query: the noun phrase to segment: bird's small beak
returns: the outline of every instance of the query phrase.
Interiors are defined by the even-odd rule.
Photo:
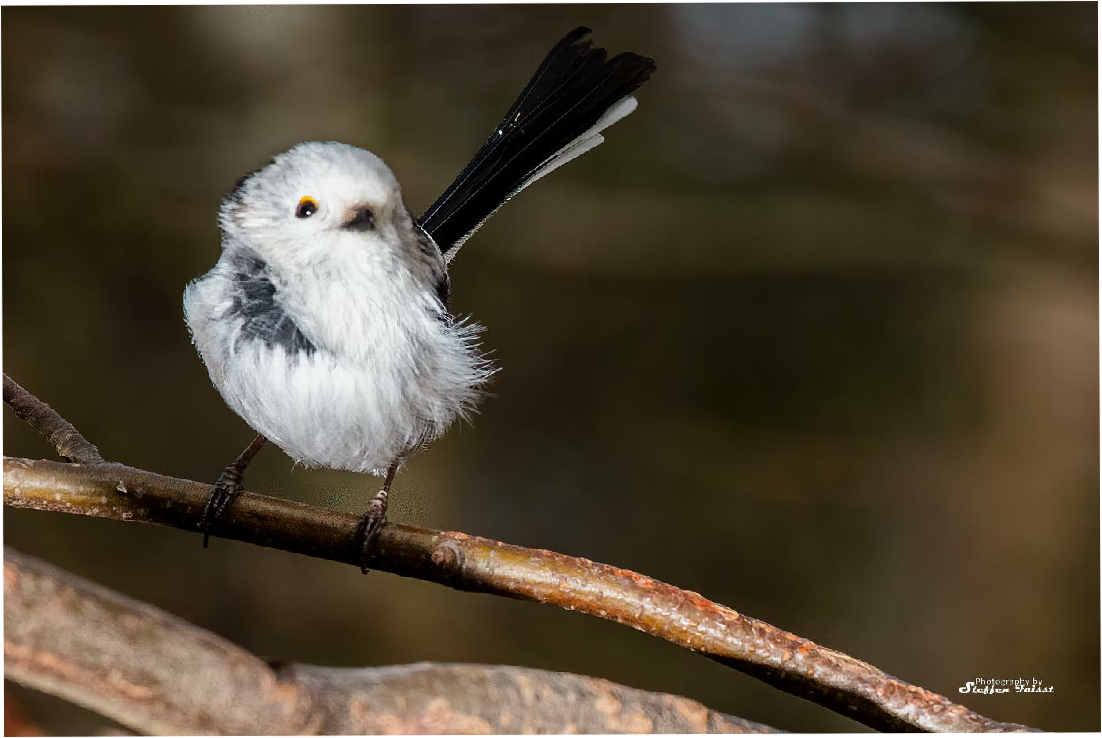
[[[363,205],[354,207],[350,210],[347,217],[342,223],[342,228],[357,231],[369,231],[374,229],[375,223],[373,210],[369,206]]]

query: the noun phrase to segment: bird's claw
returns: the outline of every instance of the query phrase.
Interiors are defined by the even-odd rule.
[[[208,548],[210,533],[219,518],[239,491],[241,486],[241,474],[232,466],[223,471],[207,499],[198,527],[199,531],[203,533],[203,547]]]
[[[370,558],[370,549],[381,528],[386,522],[386,516],[388,492],[384,489],[379,491],[371,501],[367,512],[363,517],[352,534],[351,543],[357,555],[362,574],[366,574],[369,570],[367,563]]]

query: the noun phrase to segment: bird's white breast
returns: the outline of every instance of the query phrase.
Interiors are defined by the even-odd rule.
[[[229,249],[213,270],[187,288],[184,314],[212,380],[230,407],[254,428],[302,464],[381,474],[390,464],[443,432],[451,422],[472,409],[490,372],[475,343],[476,327],[454,323],[435,309],[433,290],[384,254],[369,258],[328,259],[299,274],[274,274],[275,300],[300,328],[314,350],[294,350],[278,342],[269,342],[243,336],[244,318],[235,317],[236,282]]]

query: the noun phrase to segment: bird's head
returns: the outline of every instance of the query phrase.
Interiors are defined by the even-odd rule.
[[[266,260],[290,268],[305,268],[349,256],[371,254],[378,258],[397,257],[414,225],[403,201],[399,184],[390,169],[375,154],[349,145],[332,142],[310,142],[297,145],[276,157],[265,167],[245,177],[223,201],[220,212],[220,224],[227,237],[226,246],[244,245]]]

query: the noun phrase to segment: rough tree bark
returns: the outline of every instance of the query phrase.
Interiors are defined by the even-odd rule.
[[[443,584],[457,589],[490,593],[555,605],[622,623],[695,651],[882,731],[999,732],[1031,730],[1024,726],[991,720],[932,692],[900,680],[868,664],[712,602],[699,595],[626,570],[549,551],[525,548],[454,532],[439,532],[390,523],[382,528],[371,550],[371,568]],[[4,505],[156,524],[195,531],[210,486],[191,481],[171,478],[113,463],[70,464],[4,458]],[[250,493],[241,493],[219,523],[219,536],[356,565],[359,555],[346,544],[359,519],[354,515]],[[56,415],[44,402],[40,413]],[[17,387],[5,374],[5,398],[9,383]]]
[[[243,735],[331,734],[550,733],[722,733],[773,732],[769,727],[714,712],[686,698],[637,690],[595,678],[515,667],[428,663],[367,669],[339,669],[297,664],[271,665],[225,640],[158,609],[123,596],[11,549],[4,549],[5,676],[76,702],[142,733],[170,735],[220,734]]]

